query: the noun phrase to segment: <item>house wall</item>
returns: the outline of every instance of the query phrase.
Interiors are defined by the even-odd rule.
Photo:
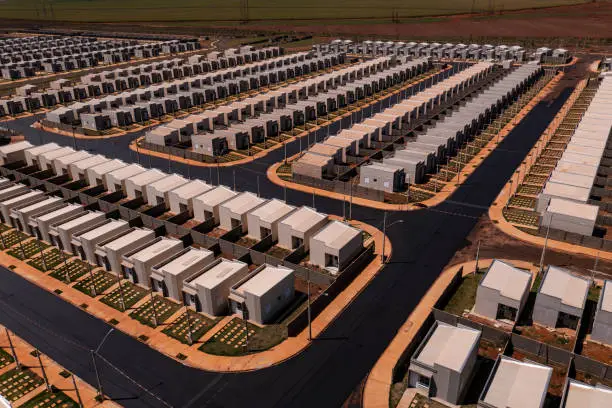
[[[498,291],[494,289],[480,285],[479,284],[477,288],[476,299],[474,309],[474,313],[484,316],[491,319],[495,319],[497,315],[498,304],[500,303],[500,295]]]
[[[210,293],[207,300],[207,308],[204,307],[204,302],[202,302],[203,312],[207,313],[214,316],[218,316],[223,314],[227,311],[228,305],[228,297],[230,292],[230,288],[247,275],[249,271],[246,265],[242,269],[215,287]]]
[[[85,254],[87,261],[94,264],[96,263],[96,256],[95,254],[96,244],[110,238],[115,235],[123,231],[126,231],[130,228],[128,223],[126,222],[118,226],[111,231],[99,235],[93,239],[89,240],[81,238],[80,240],[81,246]]]
[[[559,299],[551,297],[542,293],[538,293],[536,299],[532,315],[533,321],[540,324],[551,327],[555,327],[560,309],[560,303]]]
[[[152,230],[149,235],[144,238],[140,240],[135,241],[126,246],[115,251],[106,249],[106,253],[112,272],[119,273],[121,272],[121,268],[122,256],[149,241],[153,240],[156,236]]]
[[[214,254],[211,253],[210,256],[207,257],[194,264],[189,266],[179,273],[175,275],[164,273],[164,281],[168,290],[168,296],[182,303],[182,295],[183,283],[190,275],[194,274],[197,270],[201,269],[203,265],[208,265],[214,261]]]
[[[134,269],[138,278],[138,285],[149,288],[151,284],[150,280],[151,272],[151,268],[156,265],[171,257],[179,252],[183,249],[183,245],[175,245],[173,246],[154,256],[153,256],[145,261],[133,261]]]
[[[307,251],[310,247],[310,237],[318,231],[329,221],[325,218],[303,233],[295,231],[293,229],[290,225],[282,223],[278,223],[278,238],[279,246],[284,248],[291,249],[292,241],[293,236],[304,239],[304,247]]]
[[[591,338],[595,341],[601,342],[612,346],[612,313],[599,309],[596,314],[591,335]]]
[[[50,240],[49,232],[51,224],[60,222],[69,218],[76,214],[84,211],[84,208],[75,208],[74,210],[60,216],[56,218],[46,221],[42,221],[39,219],[35,220],[42,239],[43,240],[51,244],[51,238]]]
[[[292,274],[279,282],[272,288],[262,296],[258,297],[251,294],[246,294],[245,302],[249,313],[249,320],[262,324],[268,323],[279,311],[285,307],[292,301],[294,294],[294,275]]]

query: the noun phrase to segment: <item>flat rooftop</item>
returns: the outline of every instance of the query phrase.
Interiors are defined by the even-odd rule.
[[[214,256],[214,252],[204,249],[200,249],[190,248],[189,251],[169,262],[160,267],[159,270],[170,275],[176,276],[184,271],[188,268],[197,263],[212,256]]]
[[[202,202],[206,205],[213,207],[237,195],[238,194],[227,187],[223,186],[219,186],[195,198]]]
[[[92,221],[100,217],[100,216],[104,216],[104,213],[95,211],[97,212],[89,212],[83,215],[65,223],[61,224],[56,227],[59,229],[69,230],[71,229]]]
[[[313,236],[313,239],[323,242],[326,246],[337,249],[341,249],[350,241],[355,237],[361,234],[361,231],[339,221],[333,221],[329,223]]]
[[[23,194],[20,195],[1,202],[1,204],[5,205],[9,205],[13,204],[18,203],[24,200],[42,195],[44,194],[41,191],[37,190],[31,190],[33,191],[28,191]]]
[[[123,226],[129,224],[125,221],[121,220],[110,220],[110,221],[94,229],[79,235],[79,238],[87,240],[91,240],[106,233],[111,232]]]
[[[145,168],[137,164],[132,164],[125,167],[120,168],[109,173],[110,176],[115,178],[118,180],[122,180],[127,179],[134,176],[147,171]]]
[[[529,271],[522,270],[502,261],[495,259],[480,283],[480,285],[499,291],[501,295],[510,299],[521,300],[525,292],[529,290],[532,275]]]
[[[573,201],[560,198],[552,197],[546,211],[553,214],[557,214],[575,217],[579,216],[580,218],[595,221],[599,211],[599,207],[595,205],[580,203]]]
[[[111,250],[115,251],[120,249],[133,242],[138,241],[146,237],[151,236],[151,241],[154,237],[154,234],[152,230],[144,229],[136,229],[112,241],[105,244],[104,247]]]
[[[415,360],[430,367],[434,367],[436,364],[454,371],[460,372],[469,356],[477,345],[481,335],[480,331],[465,327],[456,327],[438,321],[433,332],[419,353]]]
[[[249,293],[256,296],[261,296],[268,292],[273,287],[288,276],[292,275],[295,271],[284,267],[276,267],[269,265],[265,265],[260,271],[252,276],[238,287],[235,290],[240,293]]]
[[[80,169],[86,169],[91,168],[106,162],[108,162],[111,160],[106,157],[102,155],[95,155],[90,157],[86,157],[85,159],[74,162],[74,165],[78,167]]]
[[[322,167],[327,166],[332,159],[330,156],[324,155],[308,152],[307,151],[304,155],[297,160],[298,163],[305,164]]]
[[[492,374],[489,386],[485,394],[482,399],[485,403],[497,408],[539,408],[542,404],[545,398],[552,373],[552,368],[536,363],[518,361],[504,356],[500,356],[496,369]]]
[[[43,156],[46,160],[50,161],[56,158],[71,154],[75,152],[75,150],[69,147],[60,147],[62,148],[54,149],[50,150],[43,153],[40,153],[39,156]]]
[[[182,247],[182,241],[163,237],[160,240],[131,255],[129,258],[133,261],[139,261],[144,262],[149,261],[153,257],[163,253],[179,245]]]
[[[36,217],[36,219],[44,222],[45,221],[53,220],[54,219],[65,214],[80,208],[81,209],[83,209],[83,206],[75,204],[67,204],[67,205],[63,207],[43,215],[39,216]]]
[[[8,154],[30,148],[33,146],[30,142],[24,140],[19,142],[14,143],[10,143],[6,145],[2,146],[0,146],[0,154]]]
[[[331,157],[337,154],[340,150],[340,148],[336,146],[329,145],[321,143],[317,143],[311,147],[308,151],[308,152]]]
[[[561,197],[584,203],[588,201],[590,194],[591,188],[587,188],[579,187],[550,181],[546,183],[546,184],[542,192],[542,194]]]
[[[18,209],[17,211],[21,213],[28,213],[36,210],[47,205],[55,203],[58,203],[62,201],[62,198],[52,196],[46,199],[25,207]]]
[[[78,151],[71,154],[65,155],[57,159],[58,162],[64,165],[68,165],[82,160],[85,159],[91,158],[92,156],[91,154],[85,151]]]
[[[188,281],[190,284],[210,289],[213,289],[221,283],[225,281],[239,271],[248,266],[244,262],[232,260],[221,259],[221,262],[207,269],[201,274]]]
[[[287,204],[280,200],[276,199],[272,199],[263,205],[254,210],[250,215],[257,217],[264,222],[272,223],[282,218],[289,213],[295,209],[295,207]]]
[[[602,299],[600,304],[601,304],[600,309],[606,312],[612,312],[612,280],[605,280],[602,291],[600,295]]]
[[[60,147],[58,144],[54,143],[48,143],[46,144],[45,144],[33,147],[27,150],[31,155],[36,156],[48,152],[59,149]]]
[[[212,189],[213,187],[206,183],[202,181],[198,180],[193,180],[173,190],[172,189],[172,193],[177,195],[178,197],[188,199],[192,198]]]
[[[156,169],[152,169],[136,175],[128,179],[137,186],[145,186],[163,178],[168,176],[164,173]]]
[[[566,392],[564,408],[607,408],[612,407],[612,389],[600,385],[594,386],[570,379],[568,382],[568,387]]]
[[[290,225],[293,230],[301,232],[305,232],[321,221],[327,219],[327,215],[320,213],[309,207],[304,206],[295,211],[283,220],[282,224]]]
[[[164,193],[186,184],[188,180],[176,174],[173,174],[168,176],[151,183],[149,186],[159,192]]]
[[[544,294],[561,300],[562,304],[581,309],[584,307],[584,303],[588,294],[589,282],[587,279],[577,276],[564,269],[554,266],[549,266],[541,286],[539,292]]]
[[[126,167],[126,163],[118,159],[113,159],[115,160],[110,160],[101,164],[98,164],[89,168],[93,171],[101,175],[112,172],[121,168]]]
[[[245,192],[240,194],[232,199],[222,204],[223,207],[229,209],[233,213],[239,214],[243,214],[260,205],[264,203],[266,200],[257,196],[257,195],[247,192]]]

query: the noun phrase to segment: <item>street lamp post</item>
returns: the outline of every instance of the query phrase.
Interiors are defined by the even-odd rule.
[[[383,215],[383,238],[381,256],[381,260],[384,265],[385,261],[385,254],[386,234],[386,230],[396,224],[405,222],[403,221],[405,220],[397,220],[387,226],[386,223],[387,216],[387,212],[385,211]]]
[[[10,347],[13,358],[16,363],[16,367],[19,369],[21,366],[17,355],[11,338],[9,332],[7,328],[5,328],[6,335],[9,343],[9,347]]]
[[[94,351],[94,349],[90,350],[91,355],[96,377],[98,388],[98,399],[104,399],[103,389],[98,369],[95,357],[95,355],[99,353],[99,351],[107,339],[114,330],[112,327],[105,335],[102,339],[98,346]]]

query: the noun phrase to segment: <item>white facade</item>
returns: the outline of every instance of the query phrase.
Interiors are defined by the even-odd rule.
[[[148,192],[148,185],[164,178],[167,177],[167,174],[156,169],[152,169],[129,178],[125,181],[126,193],[127,197],[131,200],[142,197],[145,202],[149,202],[147,194]]]
[[[235,260],[228,260],[221,258],[211,263],[184,281],[183,288],[183,298],[186,305],[194,307],[197,311],[201,311],[212,316],[217,316],[226,312],[228,307],[228,297],[230,293],[230,288],[237,282],[244,278],[248,273],[248,265],[243,262]]]
[[[200,222],[203,222],[214,217],[216,223],[220,222],[219,206],[224,202],[236,196],[238,194],[227,187],[223,186],[218,186],[193,199],[193,203],[194,219]]]
[[[146,287],[150,287],[150,279],[152,267],[173,256],[180,252],[183,248],[183,242],[179,240],[162,237],[160,237],[155,240],[133,251],[124,254],[121,264],[124,276],[134,283]]]
[[[152,290],[158,292],[179,302],[183,302],[183,281],[198,271],[204,268],[215,260],[214,252],[204,249],[197,249],[190,247],[181,251],[174,256],[153,267],[151,271],[151,276]]]
[[[188,180],[176,174],[173,174],[166,177],[159,179],[156,181],[152,182],[146,186],[147,191],[146,196],[148,204],[154,206],[163,203],[170,204],[169,195],[170,191],[180,187],[183,185],[188,183]]]
[[[308,207],[304,206],[295,211],[278,223],[278,245],[283,248],[294,250],[303,245],[305,250],[308,250],[310,246],[310,237],[323,227],[328,221],[328,216]]]
[[[256,209],[247,214],[248,236],[257,240],[261,240],[271,234],[273,242],[278,240],[278,224],[280,220],[295,210],[295,207],[287,204],[280,200],[276,199],[272,199],[267,202]]]
[[[193,212],[193,199],[198,196],[212,189],[213,187],[202,181],[198,180],[194,180],[168,192],[168,199],[171,213],[178,214],[187,211]]]
[[[107,219],[104,223],[87,229],[78,234],[74,234],[71,243],[71,252],[78,256],[83,260],[96,264],[96,258],[95,254],[96,244],[116,235],[126,231],[130,228],[128,222],[120,220]]]
[[[248,192],[244,192],[231,199],[226,201],[219,206],[219,210],[220,228],[230,231],[240,225],[242,226],[242,231],[244,232],[248,231],[247,214],[265,203],[266,200],[258,197],[254,194]]]
[[[154,240],[155,236],[154,231],[148,229],[132,228],[124,234],[114,238],[103,241],[97,244],[95,252],[97,265],[103,267],[106,271],[120,273],[123,254],[127,253]]]

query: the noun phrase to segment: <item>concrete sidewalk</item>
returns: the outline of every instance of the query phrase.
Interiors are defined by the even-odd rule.
[[[45,355],[41,355],[41,360],[47,377],[50,384],[67,395],[78,404],[79,400],[77,393],[74,387],[72,376],[66,377],[59,374],[67,372],[62,367]],[[19,363],[43,378],[43,372],[38,359],[35,355],[31,354],[36,349],[25,341],[14,334],[10,332],[10,337]],[[83,403],[83,407],[120,407],[120,405],[106,399],[103,403],[96,400],[97,390],[93,387],[78,377],[75,377],[78,393]],[[47,389],[44,384],[13,402],[12,406],[18,407],[33,398],[40,393]],[[0,325],[0,345],[7,353],[11,354],[11,351],[4,327]],[[16,361],[0,369],[0,375],[17,367]]]
[[[517,115],[513,120],[500,130],[498,137],[492,139],[460,170],[458,184],[451,180],[439,191],[432,197],[416,204],[393,204],[357,197],[352,197],[353,203],[359,205],[377,209],[395,211],[409,211],[422,209],[422,205],[429,207],[437,205],[448,199],[477,168],[482,162],[495,148],[534,107],[546,97],[564,76],[564,72],[559,72],[532,99]],[[266,174],[269,180],[276,185],[310,194],[314,194],[338,200],[346,200],[346,195],[281,179],[277,173],[278,168],[285,162],[278,162],[269,167]],[[289,157],[287,161],[290,162],[298,157],[301,153]]]
[[[474,272],[476,265],[475,260],[447,267],[440,275],[405,322],[398,331],[395,337],[378,360],[368,376],[363,395],[363,408],[388,408],[391,389],[393,382],[393,371],[403,353],[412,341],[431,312],[435,304],[448,286],[459,269],[463,267],[463,276]],[[534,265],[526,261],[504,260],[519,268],[534,269]],[[478,268],[488,267],[494,259],[482,259],[478,261]]]
[[[69,284],[58,280],[20,260],[12,257],[3,251],[0,254],[0,263],[26,279],[51,292],[62,291],[58,296],[98,318],[108,322],[118,322],[113,326],[135,338],[146,336],[146,344],[153,348],[182,363],[196,368],[220,372],[235,372],[256,370],[274,365],[286,360],[301,352],[311,343],[306,328],[295,337],[289,337],[276,346],[261,352],[235,357],[206,354],[198,349],[207,339],[224,326],[228,319],[222,319],[200,339],[190,346],[171,337],[162,332],[168,325],[163,323],[156,328],[147,326],[130,317],[128,313],[120,311],[100,302],[100,295],[95,299],[72,287],[76,281]],[[351,221],[352,225],[369,233],[374,241],[377,255],[343,292],[336,297],[312,322],[312,334],[315,339],[353,300],[368,284],[382,268],[380,253],[382,246],[382,232],[367,224],[357,221]],[[150,296],[145,296],[130,309],[134,310],[149,300]],[[387,238],[385,246],[385,254],[389,257],[392,251],[391,244]],[[183,307],[166,321],[172,321],[185,311]],[[116,283],[104,292],[106,294],[118,287]],[[342,219],[332,215],[331,219]],[[85,279],[89,276],[85,274],[81,279]],[[178,355],[182,355],[179,360]]]

